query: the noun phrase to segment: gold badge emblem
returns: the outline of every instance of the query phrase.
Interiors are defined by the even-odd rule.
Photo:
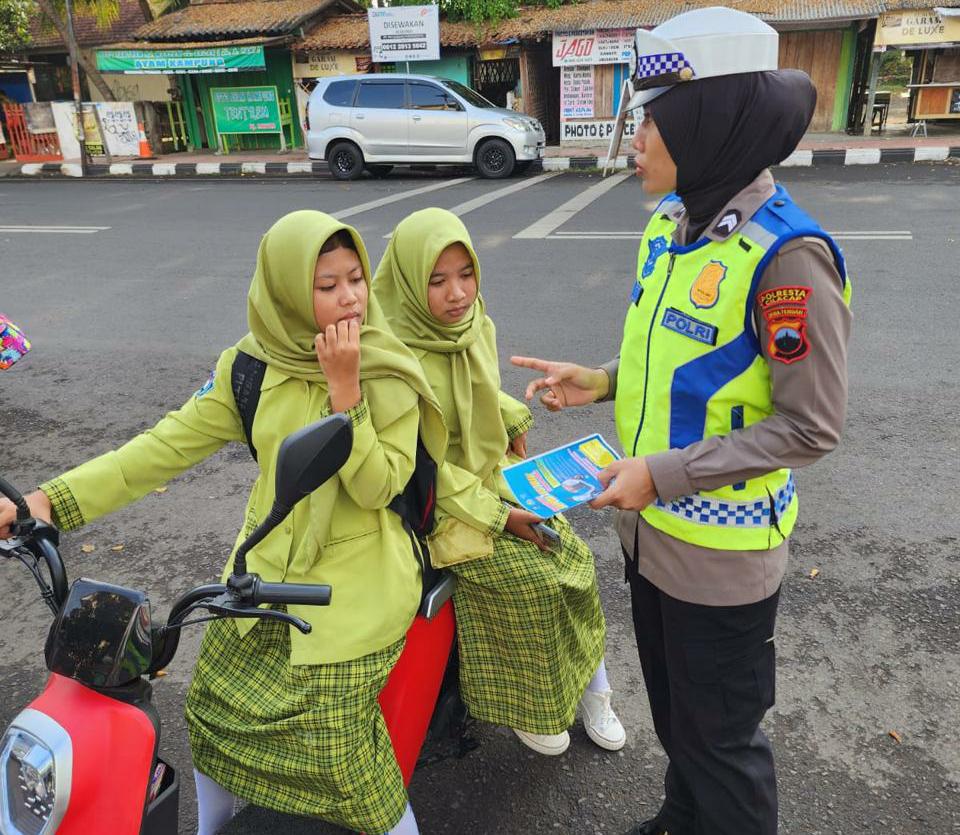
[[[720,261],[711,260],[700,272],[690,289],[690,299],[694,306],[700,309],[712,308],[718,302],[720,285],[726,275],[727,269]]]

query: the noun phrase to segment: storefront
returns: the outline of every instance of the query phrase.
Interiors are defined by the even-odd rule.
[[[621,98],[629,92],[629,65],[636,28],[653,28],[673,14],[666,4],[650,5],[618,2],[614,0],[587,0],[581,3],[523,8],[518,18],[502,22],[495,34],[496,39],[514,38],[521,46],[521,81],[524,112],[537,117],[548,129],[548,140],[571,146],[604,146],[612,136]],[[877,3],[850,0],[842,8],[832,4],[799,4],[779,0],[765,6],[762,15],[780,34],[779,66],[807,71],[818,90],[818,100],[811,124],[812,131],[842,130],[846,126],[857,69],[856,60],[862,32],[870,31]],[[692,0],[685,7],[708,6],[712,0]],[[635,126],[628,120],[624,138],[628,142]]]
[[[911,121],[960,120],[960,8],[936,8],[886,13],[880,17],[875,42],[875,51],[880,52],[893,48],[902,49],[914,59],[910,90],[909,114]]]
[[[115,47],[97,50],[97,66],[102,73],[135,76],[165,76],[172,82],[175,101],[181,103],[188,143],[191,148],[207,148],[225,151],[262,149],[267,150],[302,146],[303,139],[299,120],[293,117],[296,112],[296,96],[290,54],[286,49],[268,47],[263,39],[248,39],[242,42],[193,45],[151,43],[137,49]]]

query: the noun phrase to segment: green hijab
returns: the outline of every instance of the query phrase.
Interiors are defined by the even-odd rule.
[[[316,383],[326,387],[326,379],[317,359],[314,340],[318,330],[314,315],[313,292],[315,267],[321,247],[337,231],[346,230],[353,240],[362,266],[364,278],[370,291],[370,265],[365,245],[355,229],[322,212],[301,209],[281,217],[264,235],[259,246],[256,268],[248,295],[248,323],[251,331],[239,341],[237,348],[260,359],[287,376]],[[446,431],[438,403],[416,358],[391,332],[373,293],[369,291],[366,313],[360,328],[360,381],[373,381],[383,378],[402,378],[420,396],[421,436],[428,451],[437,460],[442,460],[446,446]],[[376,383],[368,383],[363,389],[371,410],[381,423],[396,406],[378,394]]]
[[[469,235],[460,218],[448,211],[436,207],[412,213],[395,228],[373,281],[374,292],[393,332],[418,355],[444,355],[448,363],[425,363],[427,378],[434,386],[438,383],[431,377],[441,369],[450,375],[450,383],[461,432],[460,450],[448,449],[447,459],[484,479],[498,466],[508,445],[508,438],[499,407],[500,376],[494,324],[486,314],[483,300],[479,293],[481,269]],[[461,243],[473,259],[479,295],[470,310],[460,322],[452,325],[441,324],[430,312],[427,295],[430,275],[442,251],[453,243]]]

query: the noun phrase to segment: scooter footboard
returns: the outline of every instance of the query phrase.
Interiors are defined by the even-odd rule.
[[[149,802],[145,813],[144,820],[140,835],[174,835],[178,834],[179,790],[180,786],[178,773],[167,763],[160,761],[165,767],[162,781],[154,799]]]
[[[452,602],[448,599],[431,620],[418,613],[407,635],[405,647],[380,696],[380,703],[405,785],[409,785],[426,735],[440,688],[455,633],[455,620]]]

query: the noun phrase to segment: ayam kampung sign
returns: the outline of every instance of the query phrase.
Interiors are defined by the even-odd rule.
[[[102,72],[111,72],[135,74],[191,74],[233,72],[265,69],[264,47],[260,46],[240,46],[185,49],[96,50],[97,68]]]

